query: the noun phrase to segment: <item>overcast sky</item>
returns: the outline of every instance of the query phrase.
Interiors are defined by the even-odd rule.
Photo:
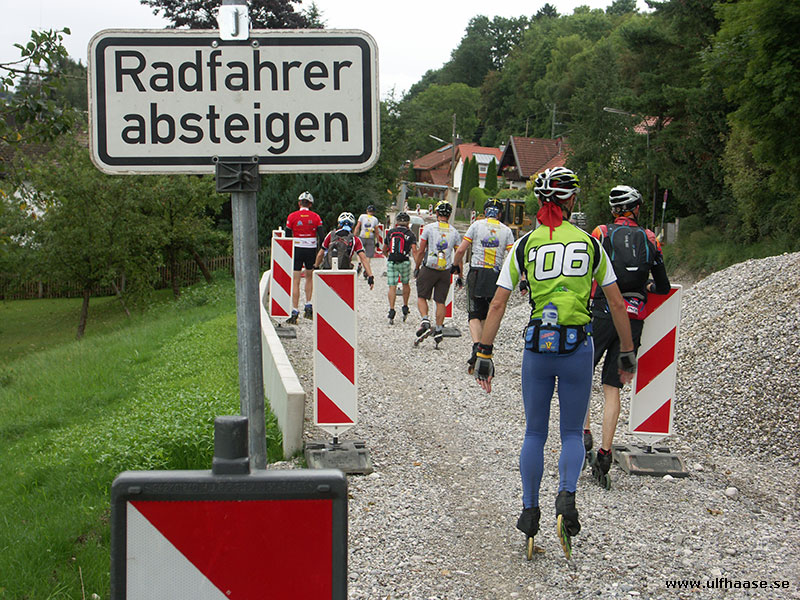
[[[476,15],[512,17],[533,15],[546,2],[525,0],[506,0],[501,3],[482,0],[408,0],[401,2],[388,2],[384,0],[316,0],[328,29],[361,29],[374,37],[378,46],[381,96],[385,97],[393,87],[399,97],[427,71],[441,67],[462,38],[469,20]],[[71,56],[85,64],[89,40],[95,33],[104,29],[161,29],[168,23],[152,14],[152,10],[135,0],[0,0],[0,63],[19,59],[19,52],[12,44],[28,42],[31,29],[70,28],[71,34],[65,39],[65,45]],[[574,6],[587,5],[593,8],[606,8],[613,0],[549,0],[563,14],[572,14]],[[311,0],[303,0],[302,8],[310,6]],[[640,10],[645,8],[644,0],[638,0]]]

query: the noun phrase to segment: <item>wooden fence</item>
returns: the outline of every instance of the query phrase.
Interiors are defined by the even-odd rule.
[[[70,298],[83,296],[83,289],[79,284],[64,282],[30,281],[20,282],[14,279],[0,276],[0,300],[36,299],[41,298]],[[187,260],[179,263],[177,269],[177,277],[182,287],[190,286],[204,279],[197,263],[193,260]],[[233,276],[234,270],[233,256],[220,256],[203,259],[209,271],[226,271]],[[167,266],[159,266],[158,271],[158,277],[154,286],[157,290],[171,287],[171,269]],[[98,286],[92,290],[92,297],[115,295],[114,286]],[[266,270],[270,257],[268,248],[263,248],[258,251],[260,271]],[[118,287],[123,287],[123,283],[119,280]]]

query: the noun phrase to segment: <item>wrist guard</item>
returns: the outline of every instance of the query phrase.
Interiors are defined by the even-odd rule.
[[[491,355],[487,356],[483,355],[480,351],[477,352],[474,372],[477,380],[488,380],[488,378],[494,376],[494,367]]]
[[[369,285],[373,285],[374,283],[374,276],[370,275],[367,279]]]
[[[520,281],[519,288],[521,292],[527,292],[529,289],[529,285],[527,279],[524,279]]]
[[[451,274],[455,274],[460,275],[461,273],[461,268],[458,266],[454,264],[451,268],[450,271]]]
[[[618,359],[618,366],[619,370],[629,373],[636,373],[637,364],[637,360],[635,352],[631,351],[627,352],[620,352]]]

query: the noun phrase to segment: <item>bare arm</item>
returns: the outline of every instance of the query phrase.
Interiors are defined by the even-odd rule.
[[[427,240],[422,239],[419,244],[415,259],[417,266],[421,266],[423,264],[423,260],[426,252],[427,246]]]
[[[319,266],[321,265],[323,257],[325,251],[324,248],[320,248],[316,256],[314,266],[315,269],[320,267]]]
[[[613,283],[603,287],[603,291],[606,297],[611,314],[620,342],[620,352],[632,352],[634,348],[630,327],[630,323],[623,298],[616,283]],[[620,376],[622,383],[630,383],[633,378],[633,373],[620,371]]]
[[[463,262],[463,258],[472,242],[464,238],[456,250],[454,254],[453,261],[454,265],[457,265],[460,269]]]
[[[485,346],[492,346],[498,331],[506,309],[507,303],[512,291],[502,287],[498,287],[491,303],[489,309],[483,328],[481,335],[480,343]],[[494,376],[490,376],[485,380],[479,380],[479,384],[487,393],[491,392],[491,382]]]

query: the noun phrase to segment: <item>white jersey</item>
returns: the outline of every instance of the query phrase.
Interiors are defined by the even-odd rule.
[[[458,231],[446,222],[439,221],[429,224],[424,227],[420,236],[420,241],[426,240],[427,244],[426,251],[426,256],[423,264],[431,269],[442,270],[448,270],[452,267],[453,261],[453,254],[455,250],[461,242],[461,237]]]
[[[491,268],[499,272],[502,266],[506,254],[514,242],[514,236],[510,228],[496,219],[480,219],[471,224],[464,236],[464,240],[470,242],[472,247],[472,254],[470,262],[470,267],[483,268]]]
[[[377,233],[377,228],[379,224],[378,218],[373,215],[361,214],[358,219],[358,224],[360,222],[359,237],[364,238],[374,238]]]

